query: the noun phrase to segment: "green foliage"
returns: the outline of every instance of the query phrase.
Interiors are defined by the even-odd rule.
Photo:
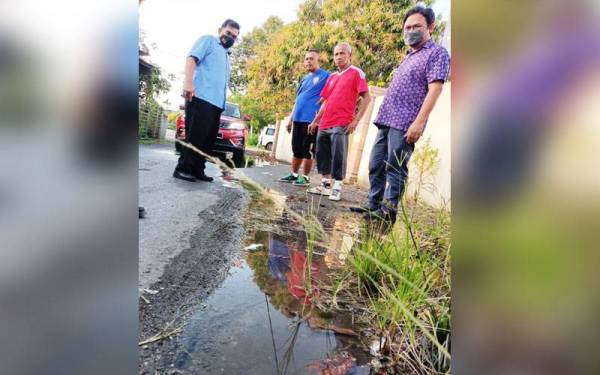
[[[235,93],[227,99],[228,101],[239,104],[242,115],[249,115],[251,119],[249,123],[255,133],[258,133],[262,127],[275,122],[275,115],[264,111],[261,106],[261,101],[248,94],[244,95],[237,93]]]
[[[256,50],[257,46],[268,45],[273,36],[283,28],[283,22],[279,17],[271,16],[259,27],[254,28],[250,33],[246,35],[232,48],[231,61],[230,88],[234,93],[244,93],[247,87],[248,81],[246,70],[246,64],[247,60],[253,58],[256,54]]]
[[[345,268],[338,272],[342,277],[332,286],[330,299],[333,306],[337,306],[337,300],[348,300],[350,296],[358,296],[360,308],[368,311],[364,321],[378,328],[382,343],[381,351],[392,359],[397,366],[409,365],[396,371],[419,369],[419,373],[450,373],[451,312],[450,303],[451,299],[450,216],[444,208],[436,209],[420,203],[417,196],[422,184],[427,186],[428,180],[437,170],[439,163],[438,150],[432,148],[428,139],[413,155],[412,165],[418,174],[416,194],[414,198],[401,203],[400,217],[393,228],[372,223],[363,226],[353,247]]]
[[[433,193],[436,191],[436,186],[434,178],[439,168],[439,150],[431,146],[431,138],[427,138],[426,140],[420,142],[419,145],[413,154],[410,161],[411,169],[416,171],[416,176],[414,179],[415,188],[413,198],[415,202],[419,201],[421,190],[424,189]]]
[[[251,135],[249,135],[248,140],[247,142],[248,146],[256,146],[258,145],[258,141],[259,135],[258,133],[254,133]]]
[[[138,139],[157,139],[159,135],[160,123],[161,117],[163,114],[163,110],[153,97],[149,97],[144,100],[139,102],[138,131]]]
[[[449,217],[446,211],[433,209],[422,206],[411,207],[419,215],[414,219],[409,219],[408,215],[403,215],[403,221],[385,235],[380,233],[382,229],[370,227],[363,228],[348,263],[349,270],[358,280],[358,289],[348,291],[366,296],[370,312],[369,320],[376,323],[384,340],[382,351],[391,357],[396,364],[409,363],[427,373],[450,372],[450,288]],[[404,343],[409,350],[403,350],[397,343]]]
[[[171,74],[169,75],[169,79],[165,78],[162,74],[161,68],[157,67],[153,67],[150,74],[146,75],[140,74],[139,76],[140,90],[140,97],[143,97],[147,98],[151,97],[155,97],[161,93],[168,92],[171,87],[171,83],[169,80],[175,77]]]
[[[175,124],[176,120],[179,115],[179,112],[177,111],[172,111],[168,113],[167,118],[168,122],[171,123]]]
[[[175,130],[176,128],[176,120],[179,114],[179,112],[177,111],[170,111],[167,115],[168,129]]]

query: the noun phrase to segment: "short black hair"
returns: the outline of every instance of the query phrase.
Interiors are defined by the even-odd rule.
[[[420,6],[416,6],[416,7],[411,8],[406,14],[403,21],[403,25],[405,24],[407,19],[411,16],[415,14],[421,14],[426,19],[427,25],[427,26],[431,26],[431,24],[433,24],[435,20],[435,14],[432,8]]]
[[[310,49],[309,50],[308,48],[307,53],[311,52],[315,53],[320,54],[320,51],[318,49],[312,48]]]
[[[229,26],[235,29],[240,30],[240,25],[235,21],[231,19],[226,19],[223,23],[221,27],[224,28]]]

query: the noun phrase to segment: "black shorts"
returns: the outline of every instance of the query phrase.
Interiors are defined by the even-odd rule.
[[[307,130],[309,123],[305,122],[293,122],[292,143],[292,149],[294,157],[300,159],[312,159],[315,154],[317,131],[313,135],[308,134],[308,130]]]

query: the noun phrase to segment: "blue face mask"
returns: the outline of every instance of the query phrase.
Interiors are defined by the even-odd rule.
[[[408,32],[404,32],[404,40],[406,44],[412,47],[413,46],[417,45],[423,41],[424,37],[424,32],[420,31],[412,31]]]

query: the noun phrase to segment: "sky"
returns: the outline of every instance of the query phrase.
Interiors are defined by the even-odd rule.
[[[150,60],[161,68],[165,74],[171,73],[176,75],[176,79],[172,84],[172,88],[170,92],[160,97],[159,102],[169,99],[169,109],[176,109],[181,101],[180,95],[183,78],[183,69],[186,55],[198,37],[207,34],[216,34],[221,23],[228,18],[234,19],[240,24],[242,36],[261,24],[270,16],[278,16],[286,23],[296,20],[298,6],[306,0],[228,0],[224,2],[201,0],[145,0],[140,7],[139,15],[140,31],[145,34],[145,42],[150,50]],[[433,10],[448,18],[450,7],[450,0],[437,0]]]

